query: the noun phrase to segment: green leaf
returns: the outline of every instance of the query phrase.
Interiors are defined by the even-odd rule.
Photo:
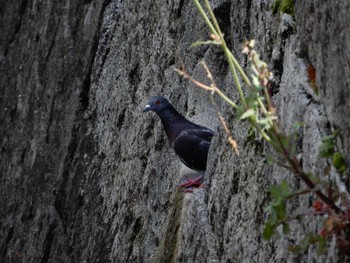
[[[285,197],[289,196],[291,192],[291,190],[286,180],[283,180],[281,183],[281,190],[282,190]]]
[[[288,248],[289,251],[294,253],[299,252],[302,250],[300,246],[298,245],[290,245]]]
[[[282,13],[286,13],[292,16],[293,18],[294,16],[294,0],[282,0],[281,3],[280,8],[280,12]]]
[[[336,136],[337,137],[339,133],[339,129],[335,131],[334,130],[333,134],[325,136],[322,139],[322,143],[319,148],[319,157],[322,158],[327,158],[332,157],[332,156],[334,153],[334,148],[336,140]]]
[[[266,158],[265,156],[268,165],[271,165],[275,163],[275,160],[272,154],[268,154],[267,156],[266,154]]]
[[[327,158],[332,156],[334,152],[334,142],[330,140],[325,140],[321,145],[319,148],[319,157],[322,158]]]
[[[242,120],[247,118],[255,114],[255,111],[253,109],[249,109],[247,110],[241,115],[240,119],[242,119]]]
[[[277,213],[278,220],[285,220],[286,218],[286,206],[284,200],[279,205],[275,206],[275,209]]]
[[[262,235],[265,240],[270,240],[273,235],[274,235],[275,231],[275,227],[273,225],[269,224],[266,223],[264,227],[263,233]]]
[[[344,173],[346,170],[346,166],[345,161],[341,153],[339,152],[335,152],[333,155],[333,159],[332,161],[333,165],[340,173]]]
[[[268,116],[267,118],[263,118],[258,120],[258,123],[265,126],[268,125],[270,126],[269,121],[270,123],[270,119]]]
[[[305,123],[303,122],[296,122],[292,124],[292,128],[295,132],[299,130],[301,127],[305,125]]]
[[[322,142],[325,142],[334,140],[335,138],[334,134],[330,134],[332,135],[327,135],[323,137],[322,137],[321,141],[322,139]]]
[[[272,203],[263,210],[269,213],[267,220],[266,220],[263,232],[263,239],[270,239],[276,231],[276,227],[282,224],[283,233],[288,234],[290,230],[289,226],[286,221],[287,217],[286,208],[286,198],[290,195],[291,191],[286,181],[284,179],[280,185],[274,185],[270,186],[269,190],[273,198]]]
[[[327,241],[326,243],[327,239],[324,237],[318,236],[318,240],[316,241],[318,241],[317,250],[317,255],[321,255],[327,252]]]
[[[274,199],[280,200],[282,196],[282,193],[280,187],[277,185],[274,185],[270,186],[269,190],[271,194]]]
[[[274,199],[279,200],[283,200],[290,195],[291,191],[286,180],[283,180],[280,185],[272,185],[269,190],[272,195]]]
[[[253,86],[258,87],[260,87],[260,82],[257,76],[253,74],[252,75],[252,80]]]
[[[286,234],[290,233],[290,228],[288,224],[287,223],[283,223],[283,228],[282,229],[284,234]]]

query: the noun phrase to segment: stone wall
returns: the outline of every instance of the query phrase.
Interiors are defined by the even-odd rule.
[[[81,1],[21,1],[0,2],[0,158],[0,258],[4,262],[300,262],[313,262],[317,256],[314,247],[299,255],[287,252],[288,245],[302,239],[304,233],[309,230],[318,231],[322,225],[316,220],[292,225],[292,234],[287,238],[267,242],[260,238],[266,214],[263,209],[269,203],[268,186],[285,178],[295,190],[304,185],[282,168],[268,166],[263,156],[269,149],[261,141],[247,138],[248,126],[234,120],[234,113],[221,101],[220,106],[239,145],[240,155],[235,155],[231,150],[206,93],[180,78],[173,69],[183,60],[187,70],[198,79],[206,81],[205,73],[198,63],[203,57],[214,74],[216,83],[233,99],[238,99],[220,49],[213,47],[188,48],[194,41],[206,39],[208,32],[192,1]],[[299,148],[305,169],[318,173],[326,165],[317,158],[321,137],[330,133],[330,127],[342,129],[338,145],[348,164],[350,159],[349,146],[349,76],[350,36],[348,15],[350,8],[347,0],[334,2],[318,0],[312,4],[295,0],[295,19],[286,14],[272,14],[273,1],[213,1],[214,10],[230,47],[241,62],[247,64],[241,52],[241,44],[245,38],[256,38],[259,52],[275,74],[273,89],[274,101],[279,110],[282,128],[287,131],[295,121],[305,121]],[[158,94],[168,97],[178,110],[190,119],[216,131],[210,151],[205,187],[192,193],[183,193],[177,186],[181,178],[188,173],[169,147],[160,122],[154,114],[141,112],[147,97]],[[313,198],[305,197],[294,201],[289,209],[307,211]],[[318,95],[312,87],[306,71],[310,63],[316,68]],[[337,255],[332,245],[327,254],[317,259],[325,262],[338,261]]]

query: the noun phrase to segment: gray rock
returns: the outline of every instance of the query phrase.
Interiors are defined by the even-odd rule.
[[[1,3],[0,30],[0,262],[315,262],[333,262],[340,260],[332,243],[326,255],[318,258],[314,246],[301,255],[287,252],[288,244],[301,240],[307,231],[320,231],[322,219],[292,225],[292,234],[286,238],[263,242],[261,235],[266,214],[263,208],[269,203],[268,186],[286,178],[294,190],[305,186],[284,169],[266,164],[263,155],[271,150],[259,140],[247,138],[248,126],[236,120],[231,109],[217,98],[220,107],[239,146],[240,156],[233,153],[209,100],[209,94],[180,78],[173,69],[183,60],[187,70],[197,79],[207,82],[205,73],[198,62],[204,58],[214,75],[216,83],[234,100],[238,98],[221,51],[215,47],[188,48],[194,41],[207,38],[208,31],[191,1],[58,1],[21,1]],[[274,101],[278,108],[282,128],[287,132],[295,121],[305,121],[298,147],[305,169],[318,174],[326,164],[317,157],[321,137],[330,133],[328,122],[335,128],[342,128],[338,146],[349,166],[349,55],[349,1],[295,1],[295,20],[285,14],[272,15],[270,1],[215,1],[214,10],[229,45],[241,63],[246,64],[246,59],[241,53],[241,44],[244,38],[256,38],[258,51],[275,73]],[[170,149],[160,122],[155,116],[140,113],[148,97],[157,94],[166,96],[185,117],[217,131],[212,141],[206,176],[206,187],[191,194],[181,192],[177,186],[183,176],[188,175]],[[291,201],[289,212],[310,210],[309,196]],[[316,69],[319,95],[314,92],[307,75],[307,66],[310,61]]]

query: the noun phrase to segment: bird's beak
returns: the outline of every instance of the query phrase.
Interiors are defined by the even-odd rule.
[[[147,111],[151,110],[151,105],[147,104],[143,110],[143,112],[147,112]]]

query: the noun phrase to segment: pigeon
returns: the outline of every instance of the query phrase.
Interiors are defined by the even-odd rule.
[[[171,104],[167,99],[161,96],[153,96],[148,101],[142,112],[154,111],[160,118],[168,138],[170,146],[173,148],[176,154],[185,165],[191,169],[196,171],[201,174],[204,174],[206,168],[208,152],[211,140],[215,133],[211,129],[194,123],[188,120],[179,113]],[[179,185],[186,188],[197,188],[202,186],[202,182],[203,176],[191,180]]]

